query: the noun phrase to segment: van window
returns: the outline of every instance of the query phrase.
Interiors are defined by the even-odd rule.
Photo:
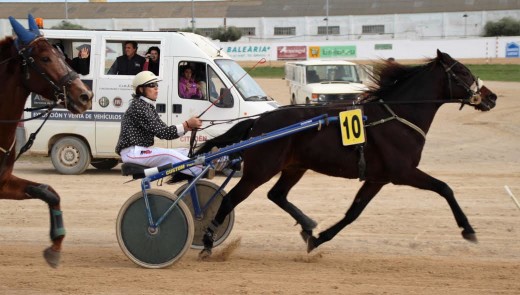
[[[110,75],[113,74],[117,75],[117,70],[116,72],[114,67],[112,71],[110,70],[114,65],[118,57],[125,55],[125,42],[130,41],[135,41],[137,44],[137,50],[136,55],[142,57],[131,66],[141,69],[136,70],[134,69],[133,75],[142,70],[145,62],[144,58],[147,52],[150,47],[155,46],[162,50],[160,41],[156,41],[122,40],[106,40],[105,56],[104,63],[103,73]],[[161,68],[161,64],[159,64],[159,68]]]
[[[74,71],[83,76],[87,76],[90,72],[91,64],[91,40],[87,39],[56,39],[48,38],[49,41],[56,49],[60,50],[64,54],[66,63],[71,67]],[[85,54],[81,55],[81,49],[87,50],[88,54],[86,56]]]
[[[306,66],[306,79],[307,83],[314,83],[334,81],[350,82],[354,82],[359,83],[361,80],[359,76],[355,65],[315,65],[311,66]]]
[[[219,59],[220,60],[215,60],[215,62],[235,86],[242,96],[246,101],[265,101],[270,100],[263,90],[249,74],[233,60]]]
[[[207,100],[207,87],[206,64],[201,62],[187,61],[180,61],[178,67],[179,71],[178,76],[178,91],[179,97],[186,99]]]

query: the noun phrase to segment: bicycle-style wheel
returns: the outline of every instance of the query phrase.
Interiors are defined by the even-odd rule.
[[[196,249],[203,249],[204,247],[202,240],[205,231],[212,220],[215,216],[219,208],[223,198],[227,194],[223,189],[213,200],[210,204],[206,205],[206,204],[213,195],[219,188],[219,186],[209,181],[203,180],[199,180],[196,184],[196,188],[200,206],[202,207],[207,206],[203,213],[202,219],[195,218],[194,208],[192,202],[190,191],[182,198],[193,216],[194,224],[194,237],[191,248]],[[215,235],[214,247],[218,246],[227,239],[233,227],[235,219],[234,211],[231,211],[220,226],[216,236]],[[187,183],[179,187],[175,192],[176,195],[180,195],[188,185]]]
[[[193,240],[194,228],[192,216],[187,206],[180,200],[155,231],[149,227],[148,217],[145,203],[142,192],[140,191],[129,198],[121,208],[117,218],[116,229],[118,243],[125,254],[129,258],[135,263],[146,268],[163,268],[171,265],[183,256],[189,248]],[[176,200],[177,196],[165,191],[154,189],[149,189],[147,193],[152,214],[153,220],[156,221]]]

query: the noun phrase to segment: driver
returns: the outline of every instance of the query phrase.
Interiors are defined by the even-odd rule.
[[[175,139],[181,136],[195,128],[199,128],[203,125],[201,121],[198,117],[193,117],[178,125],[167,126],[160,118],[155,107],[155,103],[158,96],[159,88],[158,82],[160,81],[151,71],[142,71],[135,76],[132,83],[134,91],[133,97],[128,108],[123,116],[119,138],[115,151],[120,155],[123,163],[132,163],[150,167],[154,167],[172,163],[178,163],[189,159],[188,155],[188,149],[183,148],[175,149],[170,149],[154,147],[154,137],[170,140]],[[202,166],[198,165],[181,171],[183,173],[192,176],[196,176],[202,172]]]

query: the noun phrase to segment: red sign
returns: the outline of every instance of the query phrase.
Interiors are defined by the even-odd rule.
[[[280,59],[306,59],[306,56],[307,50],[306,46],[278,46],[277,49],[277,58]]]

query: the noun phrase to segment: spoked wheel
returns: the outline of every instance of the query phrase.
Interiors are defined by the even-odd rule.
[[[170,266],[183,256],[189,248],[193,240],[194,228],[192,216],[189,209],[181,200],[177,204],[170,213],[156,229],[150,228],[147,215],[145,202],[142,192],[140,191],[129,198],[121,208],[117,218],[116,229],[118,242],[123,252],[135,263],[146,268],[161,268]],[[158,220],[175,201],[177,196],[165,191],[150,188],[147,192],[154,222]]]
[[[194,238],[190,248],[197,249],[203,249],[204,247],[202,240],[206,229],[216,214],[219,208],[223,198],[227,194],[223,189],[210,204],[206,205],[215,192],[218,190],[219,186],[211,182],[204,180],[199,180],[196,185],[196,188],[199,199],[199,203],[202,208],[206,207],[204,211],[201,219],[195,218],[194,208],[192,203],[191,194],[188,192],[182,199],[189,209],[193,217],[195,229],[194,232]],[[218,246],[227,239],[233,227],[235,219],[234,216],[234,211],[231,211],[220,226],[216,236],[215,235],[214,247]],[[187,182],[175,191],[175,195],[180,195],[188,185]]]

